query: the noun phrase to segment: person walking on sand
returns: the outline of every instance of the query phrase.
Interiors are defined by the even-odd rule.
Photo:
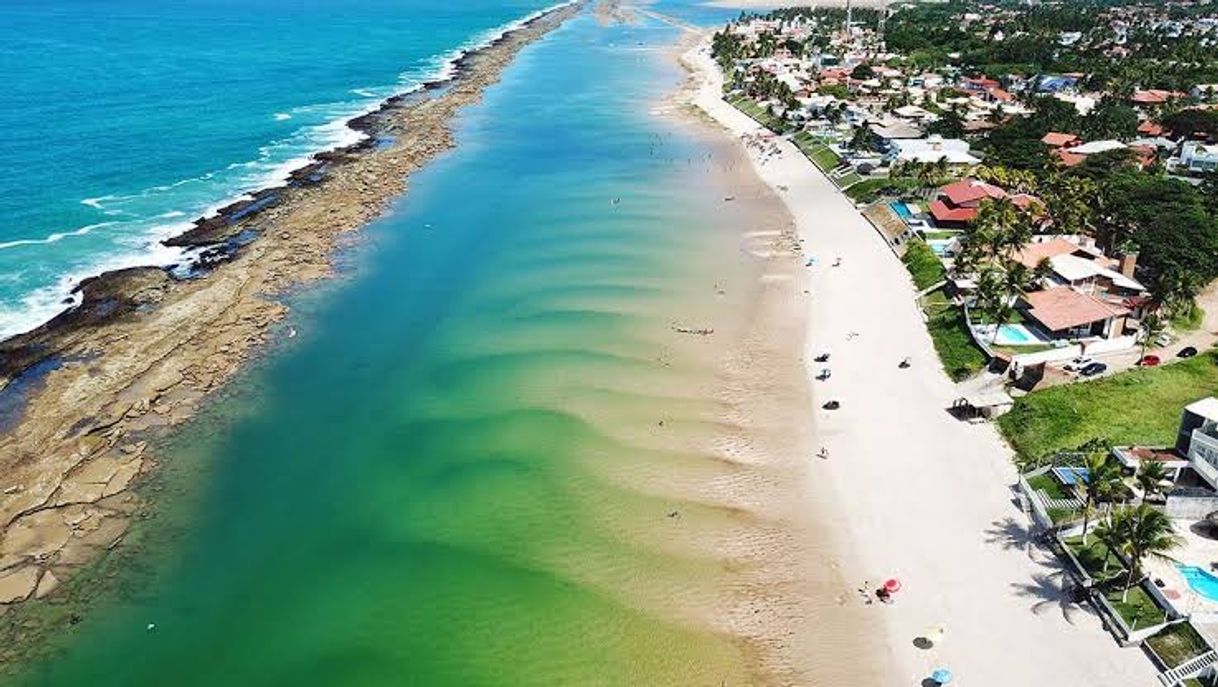
[[[827,447],[822,446],[819,451],[817,455],[822,459],[826,459],[830,456]]]

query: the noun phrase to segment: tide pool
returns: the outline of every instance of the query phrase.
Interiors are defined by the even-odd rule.
[[[408,194],[343,255],[344,278],[295,302],[296,339],[252,370],[214,406],[157,449],[164,467],[149,489],[157,515],[137,526],[114,598],[92,609],[63,640],[61,652],[27,671],[22,685],[715,685],[744,683],[747,660],[742,645],[711,623],[734,588],[725,561],[690,544],[710,522],[728,517],[656,476],[673,470],[712,477],[728,467],[673,438],[682,426],[713,416],[716,405],[699,391],[714,385],[714,362],[673,333],[674,323],[700,324],[710,319],[725,333],[754,288],[758,266],[741,248],[744,218],[728,207],[706,143],[657,113],[683,76],[662,52],[678,35],[659,21],[604,27],[586,12],[523,53],[486,97],[457,120],[458,147],[412,178]]]

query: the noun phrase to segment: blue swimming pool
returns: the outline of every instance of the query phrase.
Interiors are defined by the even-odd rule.
[[[1201,568],[1194,566],[1186,566],[1177,564],[1177,568],[1185,579],[1192,590],[1212,601],[1218,602],[1218,578]]]
[[[1009,343],[1016,344],[1034,343],[1038,341],[1026,328],[1020,325],[1004,324],[999,327],[999,337]]]
[[[1082,467],[1053,467],[1052,472],[1057,479],[1063,484],[1069,486],[1086,483],[1089,477],[1089,469]]]
[[[907,221],[913,217],[913,214],[906,203],[897,201],[889,204],[891,209],[904,220]]]

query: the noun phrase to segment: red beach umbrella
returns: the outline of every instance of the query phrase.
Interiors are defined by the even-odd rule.
[[[883,586],[886,591],[890,593],[894,593],[900,591],[902,585],[899,579],[892,578],[885,581]]]

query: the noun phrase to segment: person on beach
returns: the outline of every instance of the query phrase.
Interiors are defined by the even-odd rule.
[[[817,455],[822,459],[826,459],[829,457],[829,453],[827,447],[822,446],[820,450]]]

